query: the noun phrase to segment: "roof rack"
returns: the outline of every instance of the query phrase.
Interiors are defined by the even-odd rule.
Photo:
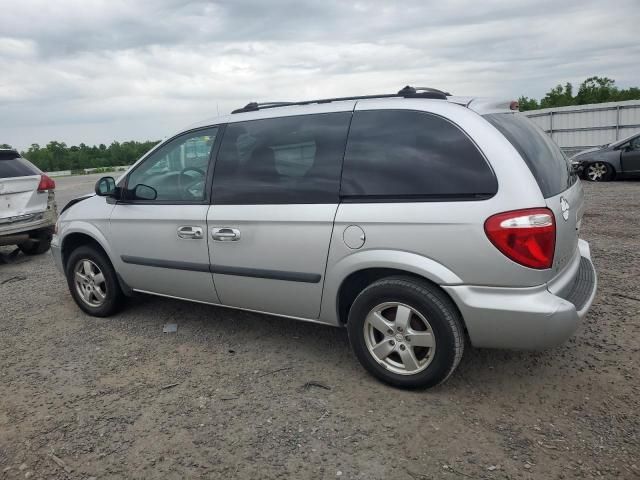
[[[406,86],[395,94],[386,94],[340,97],[292,102],[269,102],[263,103],[251,102],[241,108],[231,111],[232,114],[255,111],[285,106],[315,104],[330,103],[336,101],[371,99],[386,98],[418,98],[446,100],[451,94],[438,89],[426,87],[416,87]]]

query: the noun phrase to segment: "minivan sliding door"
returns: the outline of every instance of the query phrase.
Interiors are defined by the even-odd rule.
[[[207,217],[211,264],[215,286],[222,304],[277,314],[313,319],[319,316],[324,276],[333,223],[339,199],[340,174],[353,102],[345,102],[345,112],[283,117],[231,123],[227,125],[216,162],[213,183],[213,204]]]

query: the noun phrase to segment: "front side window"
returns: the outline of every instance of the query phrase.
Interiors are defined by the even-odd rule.
[[[198,202],[205,200],[205,188],[211,153],[217,133],[217,127],[187,133],[170,141],[155,151],[130,173],[127,183],[128,192],[134,192],[137,186],[151,187],[156,193],[155,201],[174,201],[185,202],[194,201]],[[145,187],[144,191],[149,192]]]
[[[348,201],[361,201],[390,200],[405,201],[425,199],[470,199],[487,198],[497,193],[497,181],[491,169],[478,149],[461,129],[444,118],[424,112],[393,110],[377,110],[373,111],[359,111],[354,114],[345,155],[341,194]]]
[[[340,173],[351,112],[284,117],[227,124],[216,162],[213,185],[213,202],[219,204],[266,204],[337,203],[339,198]]]

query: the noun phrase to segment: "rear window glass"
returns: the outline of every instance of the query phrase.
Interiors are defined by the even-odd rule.
[[[559,194],[575,183],[577,177],[573,172],[566,157],[554,141],[533,123],[521,114],[509,113],[502,114],[490,114],[483,117],[500,131],[521,155],[535,178],[544,197],[548,198]]]
[[[458,200],[488,198],[497,192],[497,181],[488,163],[475,145],[461,129],[444,118],[423,112],[395,110],[357,111],[353,117],[345,156],[341,190],[341,194],[347,201],[371,201],[384,200],[405,201],[437,199]]]
[[[18,156],[14,153],[8,152],[0,152],[0,178],[6,178],[28,176],[36,175],[40,173],[37,168],[25,159]]]

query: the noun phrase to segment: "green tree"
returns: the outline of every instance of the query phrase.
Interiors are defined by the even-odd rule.
[[[44,171],[69,170],[110,166],[130,165],[159,142],[157,141],[148,141],[144,142],[132,141],[120,143],[115,141],[108,147],[103,144],[91,146],[81,143],[77,146],[67,146],[64,142],[52,141],[43,147],[36,143],[32,144],[22,155]]]
[[[519,97],[520,111],[534,110],[538,108],[550,108],[563,106],[591,104],[628,100],[636,100],[640,99],[640,87],[631,87],[627,89],[620,89],[615,85],[615,81],[607,77],[603,77],[594,76],[588,78],[580,84],[577,94],[573,96],[573,88],[572,84],[568,82],[563,86],[560,84],[553,88],[538,102],[525,96]]]
[[[616,101],[619,91],[615,85],[615,81],[606,77],[599,77],[595,76],[587,79],[581,84],[576,97],[576,103],[580,105]]]
[[[547,93],[544,98],[540,102],[540,108],[546,108],[563,106],[574,105],[574,99],[572,94],[573,90],[572,84],[567,82],[566,86],[558,85]]]
[[[532,98],[526,97],[527,96],[522,96],[518,98],[519,107],[520,111],[535,110],[540,108],[538,101]]]

